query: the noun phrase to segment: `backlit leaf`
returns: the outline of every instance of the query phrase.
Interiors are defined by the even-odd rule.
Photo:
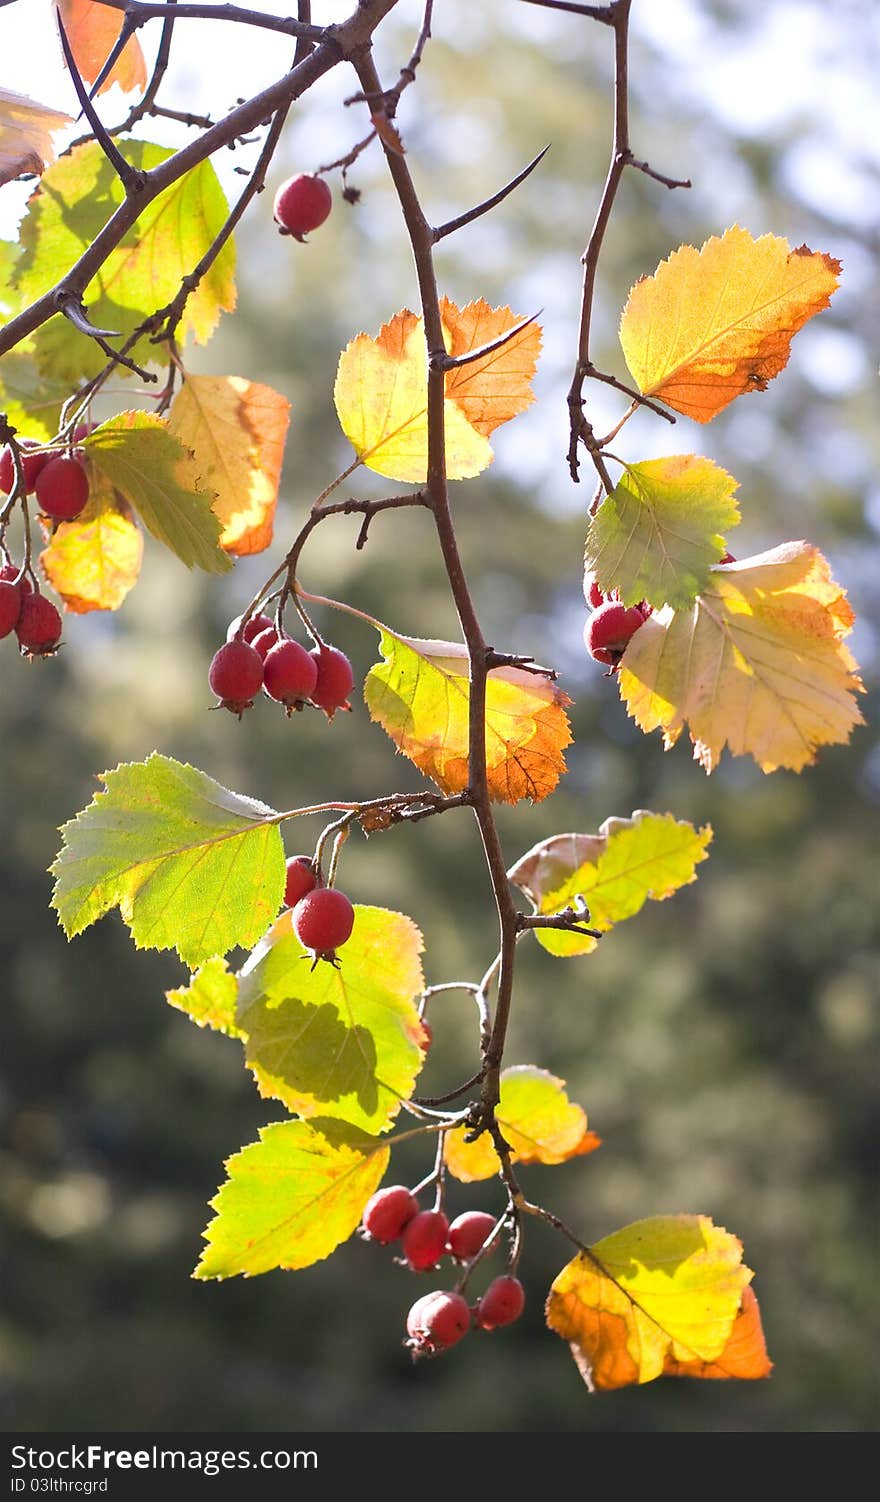
[[[223,526],[219,545],[232,554],[245,555],[262,551],[271,544],[290,405],[287,399],[270,387],[235,376],[217,377],[188,375],[169,412],[170,429],[192,453],[203,488],[217,493],[214,508]]]
[[[92,84],[98,76],[118,37],[123,19],[119,13],[91,0],[56,0],[78,71],[86,84]],[[143,91],[146,85],[146,65],[137,36],[130,38],[118,60],[98,91],[102,93],[117,83],[124,92]]]
[[[861,718],[854,696],[863,690],[856,663],[844,642],[855,618],[842,589],[832,578],[828,563],[817,549],[802,541],[788,543],[754,557],[712,569],[709,584],[690,609],[677,613],[668,608],[651,616],[628,643],[619,672],[620,695],[632,717],[644,732],[662,728],[666,750],[674,744],[687,724],[696,758],[710,773],[726,744],[734,755],[751,754],[765,773],[782,766],[797,771],[814,762],[819,746],[846,742]]]
[[[92,475],[88,504],[75,520],[61,523],[56,527],[49,543],[40,556],[40,562],[47,579],[62,598],[68,611],[81,614],[94,610],[115,610],[119,608],[138,579],[143,551],[143,536],[126,503],[117,496],[109,483]]]
[[[497,1121],[511,1150],[511,1162],[558,1164],[599,1147],[600,1138],[587,1130],[587,1118],[581,1107],[569,1101],[564,1090],[564,1081],[535,1066],[514,1066],[502,1072]],[[487,1179],[500,1173],[501,1164],[488,1131],[468,1144],[466,1128],[456,1128],[445,1136],[444,1155],[448,1169],[459,1181],[470,1182]]]
[[[409,1098],[424,1061],[424,1034],[415,1003],[425,987],[420,958],[423,946],[421,934],[411,919],[399,913],[357,905],[353,934],[340,951],[338,968],[324,961],[312,967],[312,955],[295,936],[289,910],[281,915],[239,975],[238,1025],[245,1037],[246,1061],[255,1074],[261,1094],[279,1099],[300,1116],[338,1116],[369,1131],[382,1132],[396,1116],[402,1099]]]
[[[710,569],[726,553],[725,532],[739,523],[739,512],[733,497],[738,482],[709,460],[691,455],[677,455],[628,466],[614,490],[601,504],[590,523],[586,541],[585,565],[606,594],[616,589],[627,606],[645,600],[655,606],[685,607],[708,582]]]
[[[52,137],[54,132],[73,122],[70,116],[5,88],[0,88],[0,186],[25,173],[42,174],[46,165],[54,161],[55,153]]]
[[[240,1038],[244,1037],[236,1023],[238,985],[236,976],[229,971],[225,958],[215,957],[208,961],[191,978],[188,986],[166,991],[166,999],[171,1006],[186,1013],[198,1027],[208,1026],[230,1037]]]
[[[282,906],[286,865],[276,812],[228,789],[194,768],[154,752],[145,762],[124,764],[101,775],[105,790],[96,794],[88,808],[62,827],[63,846],[51,869],[56,881],[52,902],[69,939],[118,906],[138,948],[174,949],[191,968],[238,945],[252,947]]]
[[[541,348],[541,328],[533,321],[501,347],[446,373],[446,397],[453,400],[476,430],[487,437],[498,427],[529,407],[535,400],[531,385]],[[455,358],[490,344],[523,321],[507,307],[493,309],[481,298],[460,310],[447,298],[442,298],[441,309],[448,351]]]
[[[149,531],[189,567],[196,566],[213,573],[224,573],[233,565],[220,546],[221,523],[213,508],[214,493],[204,491],[194,459],[162,417],[138,411],[120,413],[94,430],[86,439],[83,448],[97,471],[132,505]]]
[[[703,1215],[654,1216],[628,1226],[575,1257],[554,1280],[547,1303],[547,1325],[570,1343],[575,1362],[591,1390],[609,1390],[650,1381],[662,1375],[727,1375],[748,1378],[766,1377],[770,1368],[762,1342],[755,1339],[753,1304],[744,1300],[753,1274],[742,1262],[742,1247],[738,1239]],[[741,1325],[743,1309],[748,1327]]]
[[[371,668],[365,683],[365,698],[372,718],[380,723],[396,746],[446,793],[462,792],[468,785],[468,716],[469,694],[467,650],[459,644],[402,637],[375,622],[380,631],[383,662]],[[565,709],[572,701],[549,678],[510,666],[491,670],[487,681],[486,750],[490,794],[494,801],[515,803],[525,797],[538,802],[552,791],[566,768],[562,751],[572,740]]]
[[[735,225],[721,236],[708,239],[700,251],[684,245],[663,261],[654,275],[635,283],[623,313],[619,339],[629,368],[642,394],[659,398],[678,412],[707,423],[741,393],[763,389],[787,364],[792,336],[815,314],[827,306],[839,280],[840,263],[824,253],[810,251],[804,244],[791,252],[787,240],[768,234],[756,240],[745,230]]]
[[[249,1145],[227,1161],[228,1178],[210,1204],[217,1213],[204,1232],[207,1244],[194,1275],[201,1279],[224,1278],[238,1274],[252,1276],[276,1268],[301,1269],[326,1258],[357,1229],[364,1207],[386,1172],[390,1146],[371,1137],[344,1121],[312,1120],[278,1122],[260,1130],[260,1141]]]

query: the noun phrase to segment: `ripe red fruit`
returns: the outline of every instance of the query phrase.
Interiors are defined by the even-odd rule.
[[[606,602],[607,597],[603,592],[593,577],[587,573],[584,578],[584,593],[587,604],[593,609],[597,609]]]
[[[0,568],[0,581],[13,583],[22,595],[32,593],[33,585],[28,575],[23,573],[19,578],[20,571],[18,566],[13,563],[9,563]]]
[[[433,1355],[454,1345],[468,1332],[471,1324],[471,1312],[464,1297],[460,1294],[450,1291],[437,1290],[420,1298],[411,1308],[407,1317],[408,1342],[414,1354]]]
[[[285,705],[288,714],[310,697],[317,679],[317,667],[311,654],[297,642],[286,637],[270,648],[263,662],[264,686],[266,693],[275,700]]]
[[[309,175],[299,175],[288,180],[280,186],[276,193],[273,206],[274,218],[283,231],[301,241],[306,234],[320,226],[328,217],[332,208],[332,194],[327,184],[322,178]]]
[[[270,625],[252,639],[250,643],[258,653],[263,662],[269,652],[281,640],[274,625]]]
[[[616,670],[627,644],[636,631],[644,624],[645,616],[638,606],[626,607],[621,603],[610,601],[600,607],[589,617],[584,630],[584,637],[588,650],[595,660],[609,664]]]
[[[489,1286],[475,1308],[475,1321],[481,1329],[489,1331],[515,1322],[523,1312],[525,1301],[525,1292],[523,1286],[517,1278],[507,1275],[495,1279]]]
[[[22,594],[20,615],[15,630],[22,651],[32,656],[51,655],[60,642],[63,628],[61,616],[54,604],[41,594],[32,591]]]
[[[263,663],[255,649],[240,639],[225,643],[214,655],[209,670],[209,685],[218,698],[221,706],[240,716],[245,709],[250,708],[263,683]]]
[[[334,888],[316,888],[304,896],[294,907],[292,921],[294,930],[301,943],[320,957],[333,958],[335,950],[349,939],[353,928],[355,916],[352,904],[342,892]]]
[[[433,1267],[442,1257],[446,1250],[449,1225],[446,1215],[440,1211],[422,1211],[409,1222],[403,1233],[403,1249],[404,1255],[411,1268],[418,1271]]]
[[[286,863],[286,880],[284,902],[286,907],[291,908],[316,887],[317,878],[311,858],[305,856],[289,857]]]
[[[17,624],[21,612],[22,594],[14,582],[0,580],[0,638],[7,636]]]
[[[312,703],[323,710],[330,721],[338,709],[343,708],[347,710],[351,707],[347,700],[354,683],[354,677],[350,661],[339,649],[325,645],[312,649],[310,655],[316,663],[316,683],[310,695]]]
[[[37,479],[44,466],[52,459],[51,453],[30,453],[26,451],[34,447],[34,441],[24,440],[19,446],[21,453],[22,464],[26,489],[28,493],[33,491]],[[7,445],[0,453],[0,491],[7,493],[11,492],[14,481],[14,464],[11,450]]]
[[[274,629],[274,621],[268,616],[262,613],[251,617],[244,626],[241,632],[242,640],[251,645],[259,635],[269,629]]]
[[[726,551],[719,561],[722,565],[731,563],[737,561],[734,555]]]
[[[448,1249],[453,1257],[460,1261],[469,1261],[480,1249],[496,1225],[496,1218],[487,1212],[469,1211],[458,1216],[450,1225],[448,1235]],[[494,1251],[499,1242],[492,1247]]]
[[[71,520],[78,516],[88,500],[89,484],[87,473],[79,460],[74,457],[59,456],[50,459],[40,471],[34,487],[38,504],[44,514],[56,520]]]
[[[386,1246],[399,1238],[407,1224],[418,1214],[418,1202],[406,1186],[394,1185],[379,1190],[368,1201],[363,1213],[362,1226],[371,1239]]]

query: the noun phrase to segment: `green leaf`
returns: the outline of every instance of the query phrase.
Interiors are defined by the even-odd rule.
[[[82,813],[62,827],[63,846],[51,870],[57,879],[52,902],[68,938],[75,936],[117,905],[138,948],[174,949],[191,968],[238,945],[251,947],[268,926],[283,903],[285,860],[276,811],[227,789],[196,769],[154,752],[144,763],[123,764],[101,776],[105,787]]]
[[[354,1233],[366,1204],[386,1173],[390,1147],[343,1121],[318,1120],[276,1123],[261,1130],[259,1142],[250,1144],[226,1162],[229,1177],[210,1204],[218,1212],[204,1233],[208,1245],[194,1273],[200,1279],[224,1278],[238,1274],[255,1275],[277,1268],[300,1269],[324,1259]]]
[[[58,429],[62,404],[70,395],[70,383],[59,379],[53,373],[43,374],[33,356],[16,347],[0,359],[0,407],[21,436],[44,442],[54,437]]]
[[[241,1038],[245,1037],[236,1024],[236,1009],[238,990],[237,977],[229,971],[225,957],[215,957],[202,966],[191,979],[188,986],[166,991],[166,999],[171,1006],[186,1013],[198,1027],[208,1026],[231,1037]]]
[[[425,988],[421,964],[422,936],[411,918],[375,907],[356,906],[353,935],[339,952],[339,968],[323,961],[312,967],[312,957],[293,932],[290,912],[283,913],[239,975],[238,1025],[246,1035],[246,1061],[254,1071],[261,1094],[280,1099],[300,1116],[337,1116],[373,1132],[383,1131],[395,1117],[402,1101],[410,1096],[423,1062],[423,1031],[414,1002]]]
[[[581,1107],[569,1101],[564,1088],[565,1082],[547,1071],[534,1066],[514,1066],[502,1071],[497,1121],[511,1150],[511,1162],[558,1164],[591,1151],[599,1145],[599,1138],[587,1129],[587,1118]],[[501,1163],[488,1131],[469,1143],[467,1127],[459,1127],[445,1134],[444,1157],[449,1171],[463,1183],[488,1179],[501,1172]]]
[[[91,461],[138,513],[146,528],[189,567],[196,566],[213,573],[226,573],[234,564],[218,544],[223,525],[211,506],[215,495],[202,490],[191,452],[172,434],[164,418],[138,411],[123,412],[104,423],[85,439],[84,447]]]
[[[85,290],[84,299],[92,323],[126,336],[177,294],[183,277],[193,270],[224,224],[229,209],[212,164],[203,161],[148,204]],[[45,174],[31,199],[21,232],[23,252],[16,269],[16,287],[28,303],[52,288],[88,248],[125,196],[121,182],[99,144],[89,142],[61,158]],[[41,368],[70,380],[95,375],[107,359],[97,344],[58,314],[34,336]],[[181,336],[189,331],[203,344],[214,331],[221,311],[235,307],[235,252],[231,237],[187,302],[180,327]],[[145,142],[127,141],[119,148],[136,170],[149,171],[173,154],[168,148]],[[166,349],[142,339],[130,352],[139,363],[168,359]]]
[[[511,868],[507,877],[530,897],[537,912],[552,916],[582,901],[590,911],[584,922],[602,933],[638,912],[648,899],[663,900],[696,879],[696,866],[706,858],[712,831],[709,825],[699,830],[686,821],[678,821],[670,814],[660,815],[638,809],[630,819],[608,818],[596,835],[563,834],[538,843]],[[535,929],[536,938],[547,951],[560,957],[589,953],[598,941],[588,936],[551,929]]]
[[[616,589],[627,606],[646,600],[658,609],[667,603],[679,609],[687,606],[708,583],[711,568],[726,552],[724,533],[739,523],[739,512],[733,497],[738,482],[710,460],[692,455],[679,455],[628,466],[614,491],[606,498],[591,521],[586,540],[585,566],[606,594]]]

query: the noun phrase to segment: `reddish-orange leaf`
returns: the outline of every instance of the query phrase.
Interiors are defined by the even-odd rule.
[[[487,437],[499,426],[526,409],[535,399],[531,387],[542,342],[540,325],[531,323],[497,349],[473,361],[449,371],[446,377],[446,394],[461,410],[473,428]],[[459,357],[493,342],[523,321],[507,307],[493,309],[482,299],[470,303],[460,310],[448,298],[442,298],[441,309],[450,354]]]
[[[46,577],[71,613],[83,614],[96,610],[117,610],[138,579],[143,553],[143,535],[126,503],[107,485],[93,476],[91,496],[83,512],[73,521],[61,523],[39,558]]]
[[[773,1367],[767,1352],[758,1301],[750,1285],[743,1290],[741,1307],[724,1350],[715,1361],[677,1361],[668,1354],[663,1375],[695,1377],[703,1379],[758,1379],[768,1377]]]
[[[84,81],[89,85],[97,78],[119,35],[122,23],[120,13],[92,0],[56,0],[77,67]],[[116,83],[126,92],[143,91],[146,85],[146,66],[140,45],[136,37],[132,37],[100,89],[100,94]]]

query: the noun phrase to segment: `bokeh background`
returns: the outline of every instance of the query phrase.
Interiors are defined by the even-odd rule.
[[[744,520],[733,549],[741,556],[803,535],[826,551],[859,612],[853,643],[871,688],[864,728],[799,777],[729,760],[708,780],[681,744],[670,754],[631,727],[610,683],[583,653],[580,560],[590,488],[567,478],[565,406],[579,299],[579,259],[601,188],[609,145],[610,33],[589,21],[510,0],[445,0],[419,78],[399,114],[413,170],[435,223],[484,197],[551,141],[543,166],[499,211],[445,244],[438,259],[446,292],[541,313],[546,336],[535,407],[497,435],[494,468],[454,494],[462,547],[489,640],[556,665],[575,703],[569,773],[549,803],[499,813],[510,861],[539,837],[647,807],[715,826],[715,843],[697,884],[620,928],[592,958],[562,963],[523,945],[508,1060],[539,1063],[564,1077],[606,1144],[587,1160],[524,1174],[528,1189],[594,1240],[636,1218],[666,1211],[703,1211],[744,1239],[776,1368],[765,1384],[663,1382],[590,1399],[562,1343],[542,1327],[542,1296],[568,1250],[548,1228],[529,1225],[524,1267],[530,1303],[519,1326],[414,1368],[401,1346],[405,1309],[422,1288],[378,1249],[353,1242],[312,1270],[202,1286],[189,1279],[224,1158],[281,1112],[257,1097],[235,1043],[196,1030],[162,998],[183,976],[174,956],[136,953],[116,915],[67,945],[48,907],[56,828],[91,799],[96,772],[158,748],[280,808],[419,785],[360,705],[329,727],[311,714],[289,723],[263,706],[243,721],[208,712],[206,665],[227,624],[268,570],[264,559],[241,563],[228,581],[190,575],[149,541],[142,581],[119,616],[72,620],[58,661],[27,666],[3,646],[0,931],[2,990],[0,1400],[7,1429],[386,1431],[863,1431],[877,1428],[878,866],[880,862],[880,760],[876,732],[878,593],[878,12],[870,0],[827,5],[809,0],[634,0],[631,109],[634,151],[694,187],[674,194],[634,172],[624,179],[603,255],[596,310],[597,360],[624,375],[615,328],[629,285],[683,241],[697,244],[734,222],[839,256],[845,276],[831,308],[797,337],[789,367],[764,395],[744,398],[707,429],[639,415],[618,442],[629,458],[696,450],[738,476]],[[239,234],[239,310],[191,367],[271,382],[293,402],[276,544],[283,548],[314,495],[349,459],[330,401],[339,348],[417,297],[408,252],[378,154],[369,152],[351,174],[363,200],[344,204],[304,248],[275,236],[268,193],[255,203]],[[479,976],[495,950],[493,915],[473,828],[457,814],[347,846],[345,882],[354,898],[406,909],[424,929],[428,980]],[[356,604],[417,635],[455,635],[456,625],[426,516],[378,517],[365,551],[355,552],[356,517],[321,527],[303,561],[305,585]],[[166,97],[186,109],[221,111],[279,73],[278,39],[193,22],[180,25]],[[341,104],[353,80],[329,77],[292,116],[270,183],[330,161],[357,138],[362,122]],[[46,11],[16,3],[0,13],[1,83],[71,107]],[[439,998],[425,1088],[439,1091],[471,1072],[475,1035],[465,998]],[[420,8],[407,0],[383,29],[377,57],[389,81],[410,52]],[[375,657],[374,634],[343,617],[331,626],[362,677]],[[3,232],[12,237],[28,190],[12,184],[0,193]],[[453,1191],[455,1208],[501,1205],[492,1185]],[[243,148],[218,164],[231,192],[256,148]],[[602,388],[589,394],[599,430],[623,408]],[[429,1166],[414,1152],[393,1177],[419,1178]],[[387,481],[360,477],[357,494],[387,494]],[[171,143],[186,133],[159,125],[141,133]],[[298,827],[291,848],[307,848],[319,829]],[[315,3],[316,20],[342,16],[345,6]]]

